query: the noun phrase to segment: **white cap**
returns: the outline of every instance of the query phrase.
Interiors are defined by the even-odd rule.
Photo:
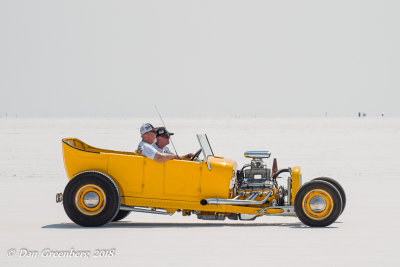
[[[145,123],[141,126],[140,130],[140,134],[143,135],[148,132],[153,131],[156,129],[149,123]]]

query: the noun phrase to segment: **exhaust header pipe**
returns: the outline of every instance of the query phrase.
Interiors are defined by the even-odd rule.
[[[204,206],[207,205],[240,205],[238,206],[245,205],[259,205],[264,204],[273,193],[273,191],[269,191],[266,195],[264,199],[263,199],[259,201],[252,200],[257,197],[259,193],[254,194],[250,194],[249,198],[245,200],[231,199],[217,199],[219,198],[212,199],[214,198],[206,199],[201,199],[200,204]]]

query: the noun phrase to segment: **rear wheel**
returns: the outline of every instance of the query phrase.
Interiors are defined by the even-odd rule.
[[[340,194],[336,188],[331,184],[325,181],[315,180],[305,184],[301,187],[296,195],[294,203],[294,207],[297,217],[305,224],[312,227],[323,227],[331,224],[339,217],[342,207],[342,202]]]
[[[117,186],[112,179],[98,172],[90,171],[79,174],[69,181],[64,191],[63,198],[63,205],[67,215],[73,221],[79,225],[91,227],[103,225],[113,220],[120,208],[120,194]]]
[[[127,217],[130,213],[130,211],[126,210],[119,210],[118,214],[116,216],[112,221],[114,222],[119,221]]]
[[[325,181],[331,183],[339,192],[341,196],[342,202],[342,208],[341,212],[342,214],[344,210],[346,205],[346,195],[344,190],[342,186],[335,180],[331,178],[327,177],[320,177],[313,179],[313,181],[316,180]]]

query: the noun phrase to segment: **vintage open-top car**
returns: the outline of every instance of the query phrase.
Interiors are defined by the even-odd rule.
[[[271,153],[267,151],[247,151],[244,155],[252,161],[238,170],[236,161],[214,155],[206,134],[197,134],[200,148],[190,160],[170,160],[161,164],[134,152],[124,152],[95,148],[75,138],[64,138],[62,142],[65,168],[69,181],[63,193],[57,193],[57,202],[63,202],[64,209],[71,220],[82,226],[100,226],[109,222],[123,219],[131,212],[142,212],[171,215],[180,211],[184,216],[196,214],[199,220],[223,220],[227,218],[235,220],[253,220],[258,217],[267,215],[296,216],[307,226],[327,226],[333,223],[342,213],[346,203],[345,192],[338,182],[330,178],[320,177],[302,185],[301,167],[295,167],[278,170],[275,159],[272,168],[268,168],[263,159],[270,157]],[[284,185],[279,185],[280,177],[285,172],[287,176]]]

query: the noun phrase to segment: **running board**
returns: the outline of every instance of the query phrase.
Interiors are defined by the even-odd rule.
[[[294,206],[269,206],[255,212],[268,216],[296,216],[296,214],[294,210]]]
[[[158,211],[155,209],[153,209],[137,208],[133,207],[124,205],[121,205],[120,208],[120,210],[123,210],[137,212],[150,213],[154,214],[167,215],[171,215],[174,213],[163,211]]]

